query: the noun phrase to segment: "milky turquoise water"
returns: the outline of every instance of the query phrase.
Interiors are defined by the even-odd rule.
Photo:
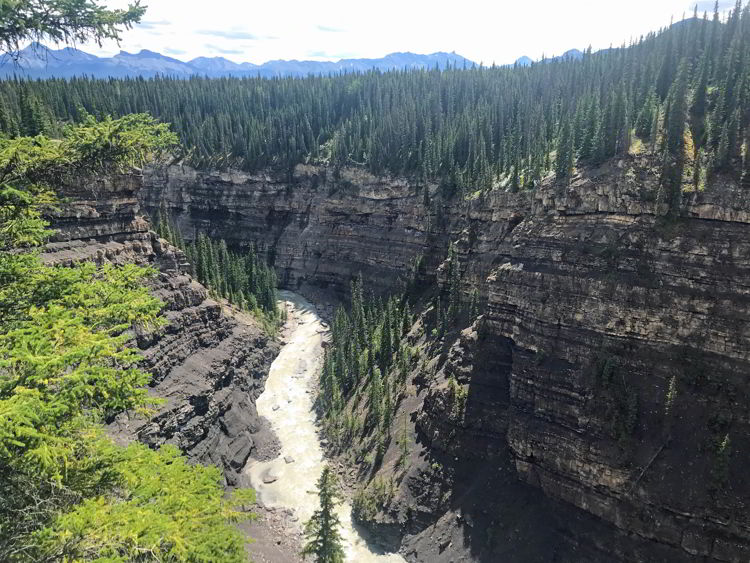
[[[249,476],[260,500],[267,506],[293,509],[301,527],[318,507],[318,498],[315,491],[316,483],[325,465],[325,460],[319,439],[313,407],[316,383],[322,360],[323,341],[327,328],[315,311],[314,307],[302,297],[291,292],[281,291],[281,299],[289,306],[289,314],[296,323],[296,327],[287,337],[287,341],[271,367],[264,391],[256,402],[258,413],[269,421],[280,442],[281,452],[276,459],[265,462],[250,461],[244,470]],[[351,515],[351,505],[346,501],[338,507],[347,561],[361,563],[401,563],[405,561],[399,554],[381,554],[371,549],[355,527]]]

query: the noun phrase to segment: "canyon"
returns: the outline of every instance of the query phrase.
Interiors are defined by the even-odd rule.
[[[166,327],[154,333],[132,333],[154,378],[150,392],[167,400],[150,420],[118,416],[109,429],[120,441],[139,439],[151,445],[175,443],[193,460],[222,466],[227,485],[239,484],[248,459],[268,457],[275,440],[254,406],[280,345],[252,318],[212,299],[205,288],[191,278],[184,254],[155,235],[143,215],[165,209],[187,239],[202,231],[237,248],[253,246],[276,267],[283,288],[346,302],[350,281],[361,274],[367,290],[380,295],[401,292],[421,259],[415,284],[424,288],[446,287],[448,246],[453,243],[460,259],[463,300],[477,290],[482,316],[450,330],[438,345],[426,329],[431,303],[424,299],[406,339],[425,356],[412,373],[392,425],[407,432],[412,450],[408,467],[396,470],[399,444],[392,438],[380,467],[365,473],[342,452],[328,451],[351,491],[383,478],[395,483],[392,500],[361,522],[387,550],[399,550],[410,561],[495,560],[500,557],[529,561],[744,561],[750,552],[749,486],[745,473],[748,427],[747,344],[750,195],[731,183],[684,195],[679,219],[665,216],[660,207],[657,183],[647,161],[630,157],[578,176],[567,186],[548,183],[533,191],[478,193],[462,200],[443,198],[438,186],[415,184],[403,178],[374,177],[358,169],[333,170],[299,164],[291,178],[270,173],[202,172],[180,165],[100,179],[65,189],[66,202],[49,217],[57,232],[42,255],[47,263],[66,264],[82,261],[146,264],[156,268],[149,287],[165,302]],[[456,409],[454,381],[465,391],[464,408]]]
[[[648,159],[630,156],[578,174],[567,186],[548,182],[532,191],[476,193],[463,199],[443,199],[438,186],[414,184],[403,178],[375,177],[358,169],[329,169],[298,164],[292,175],[203,172],[180,166],[145,171],[142,207],[153,214],[163,205],[188,240],[200,230],[237,248],[255,246],[277,269],[282,286],[305,294],[307,289],[324,290],[344,300],[353,277],[362,274],[367,289],[381,295],[402,290],[417,258],[424,260],[418,284],[446,286],[445,260],[451,241],[459,254],[463,295],[478,291],[483,315],[472,325],[450,331],[440,349],[410,378],[412,394],[401,402],[394,426],[406,420],[421,453],[400,481],[393,501],[367,523],[389,545],[413,560],[491,559],[509,549],[523,560],[744,561],[750,555],[749,487],[746,474],[748,423],[748,292],[750,197],[740,187],[720,180],[709,190],[684,193],[678,218],[667,215],[661,204],[657,177]],[[458,413],[451,405],[450,377],[467,392],[465,409]],[[380,473],[392,472],[393,440]],[[416,327],[409,336],[414,343],[425,342]]]

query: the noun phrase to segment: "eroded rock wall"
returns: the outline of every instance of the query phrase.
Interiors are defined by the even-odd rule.
[[[658,180],[648,160],[626,159],[576,177],[570,186],[549,185],[517,194],[495,192],[459,202],[441,200],[435,186],[413,186],[403,179],[378,179],[357,170],[330,171],[300,165],[291,181],[263,174],[201,173],[180,166],[148,173],[142,202],[153,213],[163,204],[188,237],[200,229],[238,246],[255,244],[273,260],[285,285],[294,288],[309,282],[345,294],[351,278],[361,272],[368,286],[385,293],[401,286],[415,257],[425,257],[427,278],[436,271],[439,283],[445,283],[443,263],[450,242],[455,242],[461,261],[464,292],[479,289],[489,341],[480,344],[493,348],[496,358],[455,377],[469,388],[466,414],[456,422],[439,387],[427,392],[413,408],[418,429],[430,445],[460,462],[478,457],[500,466],[506,455],[518,479],[542,491],[553,502],[593,516],[617,533],[607,534],[587,522],[557,521],[570,545],[580,544],[600,555],[591,559],[747,561],[750,556],[750,483],[745,468],[750,460],[748,376],[750,340],[750,197],[734,185],[721,185],[704,192],[685,194],[679,219],[658,214]],[[450,355],[456,369],[478,354],[469,334]],[[454,430],[464,448],[444,441]]]
[[[190,277],[184,255],[150,230],[148,221],[141,216],[138,196],[143,180],[140,173],[99,179],[67,187],[63,192],[64,204],[48,218],[56,232],[44,250],[43,259],[50,264],[69,264],[85,261],[139,264],[152,267],[157,271],[148,283],[152,293],[164,302],[167,325],[155,332],[140,332],[133,336],[144,357],[143,368],[153,374],[150,393],[165,400],[150,420],[121,416],[109,427],[118,439],[126,440],[137,438],[153,446],[168,443],[177,444],[191,459],[224,467],[227,482],[233,483],[254,447],[254,437],[261,427],[253,402],[263,390],[263,382],[279,347],[252,318],[229,310],[210,298],[206,289]]]

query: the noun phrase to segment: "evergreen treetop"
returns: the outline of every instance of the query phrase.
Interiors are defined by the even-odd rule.
[[[330,468],[326,466],[323,470],[317,484],[320,507],[304,525],[304,534],[306,541],[301,554],[306,560],[309,556],[316,563],[343,563],[345,554],[343,549],[342,540],[339,529],[341,525],[340,520],[336,513],[336,507],[341,501],[341,495],[338,486],[336,476]]]

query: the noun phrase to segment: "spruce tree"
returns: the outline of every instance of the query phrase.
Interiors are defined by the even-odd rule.
[[[556,167],[556,179],[560,181],[569,179],[571,175],[573,167],[574,152],[573,141],[569,120],[566,118],[563,122],[557,148]]]
[[[39,102],[25,89],[20,92],[19,104],[20,108],[20,129],[21,135],[28,136],[35,136],[43,133],[43,119]]]
[[[743,160],[742,185],[745,189],[750,188],[750,127],[746,136],[744,147],[744,156]]]
[[[381,333],[380,367],[384,377],[390,365],[392,358],[393,343],[392,334],[391,307],[390,302],[386,305],[383,319]]]
[[[475,320],[479,315],[479,295],[478,291],[475,287],[472,291],[471,296],[469,310],[469,317],[471,321]]]
[[[700,64],[698,83],[694,91],[690,108],[691,126],[691,131],[695,148],[695,155],[697,155],[699,150],[704,146],[706,138],[706,127],[705,118],[707,110],[708,100],[708,59],[705,55]]]
[[[11,137],[15,136],[15,131],[13,131],[13,125],[9,114],[5,104],[0,100],[0,133],[6,136]]]
[[[664,141],[664,153],[661,180],[661,184],[664,194],[663,200],[666,204],[670,213],[674,214],[678,212],[681,193],[682,177],[685,160],[685,147],[684,140],[685,124],[687,113],[687,64],[683,61],[680,66],[674,83],[670,91],[668,102],[668,111],[665,122],[666,134]]]
[[[326,465],[317,483],[317,490],[319,498],[320,507],[304,525],[304,535],[306,542],[301,553],[304,559],[310,558],[316,563],[343,563],[345,554],[343,548],[343,544],[340,532],[341,522],[335,511],[337,505],[342,501],[336,477],[332,470]]]
[[[407,301],[404,306],[402,320],[402,327],[401,332],[402,336],[406,336],[409,331],[411,327],[412,320],[411,319],[411,314],[410,307],[408,301]]]
[[[656,105],[655,94],[650,94],[646,100],[641,110],[638,115],[636,122],[636,135],[642,139],[647,140],[650,138]]]

